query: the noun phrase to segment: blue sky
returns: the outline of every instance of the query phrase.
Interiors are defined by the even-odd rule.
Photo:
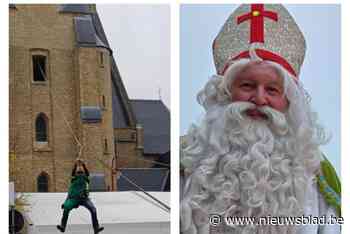
[[[340,30],[341,26],[340,21],[340,5],[333,4],[331,5],[286,5],[286,7],[298,24],[306,39],[307,47],[305,60],[301,70],[300,78],[312,98],[312,105],[314,109],[318,114],[321,123],[332,136],[331,140],[327,145],[322,147],[322,151],[326,154],[340,175],[340,74],[341,69],[340,52]],[[212,57],[211,45],[213,40],[228,17],[238,5],[196,5],[182,4],[180,10],[180,135],[185,134],[190,124],[199,120],[203,112],[202,108],[196,101],[196,95],[208,80],[211,75],[215,74],[215,68]]]

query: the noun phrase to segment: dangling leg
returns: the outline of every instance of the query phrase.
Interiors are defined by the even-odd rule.
[[[77,206],[77,201],[72,199],[67,199],[64,204],[63,204],[61,208],[63,209],[63,215],[61,220],[61,224],[56,226],[61,232],[65,232],[65,229],[67,224],[69,213],[73,208]]]
[[[91,215],[93,227],[94,229],[94,233],[96,234],[100,232],[105,228],[101,227],[100,227],[98,222],[96,209],[95,207],[89,198],[83,200],[80,204],[85,207],[89,210]]]
[[[61,221],[61,225],[57,225],[57,230],[58,228],[61,232],[65,232],[65,230],[67,223],[68,218],[70,210],[71,209],[67,209],[65,208],[63,212],[63,215]]]

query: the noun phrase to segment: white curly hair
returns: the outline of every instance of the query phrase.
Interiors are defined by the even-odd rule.
[[[268,61],[263,61],[274,67],[283,81],[284,93],[289,101],[289,106],[286,113],[281,113],[268,107],[259,108],[269,117],[268,123],[251,120],[242,114],[248,109],[256,108],[253,103],[241,102],[232,102],[230,88],[233,81],[237,75],[242,69],[253,61],[262,61],[251,49],[250,59],[242,59],[232,64],[222,77],[214,74],[197,96],[197,100],[204,108],[206,112],[199,126],[193,124],[188,131],[186,138],[186,146],[181,153],[182,157],[181,162],[189,176],[186,179],[180,213],[181,227],[182,233],[209,233],[208,216],[213,213],[225,216],[237,216],[258,217],[270,215],[275,216],[295,216],[303,214],[303,206],[307,184],[319,169],[321,154],[318,147],[328,141],[324,129],[317,121],[317,115],[311,109],[309,96],[299,81],[278,64]],[[295,233],[294,227],[280,226],[267,226],[258,230],[262,233]],[[234,226],[234,233],[257,233],[254,226]]]

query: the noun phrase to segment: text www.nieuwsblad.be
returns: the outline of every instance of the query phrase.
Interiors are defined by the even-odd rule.
[[[225,224],[230,226],[237,225],[295,225],[343,225],[344,221],[343,217],[339,217],[331,215],[327,217],[326,215],[320,216],[304,216],[304,215],[296,217],[278,217],[270,216],[255,218],[257,217],[237,217],[233,216],[229,217],[224,217],[224,218],[219,215],[214,214],[209,217],[209,221],[210,225],[215,226],[219,225],[224,220]]]

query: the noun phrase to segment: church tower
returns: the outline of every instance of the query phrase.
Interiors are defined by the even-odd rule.
[[[16,191],[35,192],[55,192],[66,191],[74,162],[79,155],[86,162],[91,174],[104,175],[106,188],[112,188],[111,168],[115,150],[114,145],[114,135],[112,110],[111,51],[108,45],[103,43],[95,24],[99,19],[94,5],[24,5],[10,5],[9,33],[10,37],[9,61],[10,65],[9,73],[10,109],[10,180],[15,181]]]

